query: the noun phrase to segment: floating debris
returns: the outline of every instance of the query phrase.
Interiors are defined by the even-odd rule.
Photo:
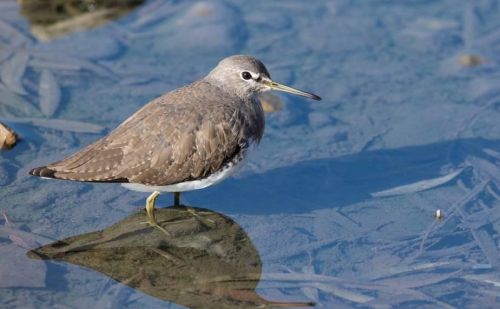
[[[0,107],[8,109],[9,113],[4,116],[12,116],[9,114],[12,113],[16,116],[22,116],[29,115],[36,116],[41,115],[40,111],[24,98],[21,96],[6,88],[0,88]]]
[[[27,93],[22,83],[22,79],[26,70],[27,65],[29,60],[29,54],[25,52],[20,51],[15,53],[12,57],[5,61],[0,68],[0,75],[1,79],[8,88],[15,92],[19,94],[25,95]]]
[[[14,51],[10,50],[0,49],[0,63],[1,63],[11,57],[11,56],[13,52]]]
[[[480,282],[493,285],[495,287],[500,287],[500,276],[496,273],[487,273],[485,274],[474,274],[466,275],[461,278],[463,278],[467,280],[471,280]]]
[[[465,67],[474,67],[483,64],[487,62],[484,58],[478,55],[470,54],[463,54],[465,55],[460,55],[457,60],[459,64]]]
[[[374,283],[381,284],[385,286],[389,286],[397,287],[403,289],[410,289],[433,285],[451,278],[460,273],[460,271],[450,271],[434,273],[410,273],[403,276],[397,276],[385,278],[378,280],[374,281]]]
[[[277,112],[278,111],[282,110],[283,106],[281,99],[277,96],[269,92],[266,92],[259,95],[259,99],[264,112],[269,113]]]
[[[315,303],[319,302],[319,288],[315,287],[305,286],[300,288],[302,289],[301,290],[304,295],[309,299]],[[302,268],[302,272],[307,275],[314,275],[315,273],[314,265],[312,264],[313,262],[313,258],[312,258],[310,253],[308,251],[309,259],[309,263],[303,267]]]
[[[441,19],[429,18],[418,18],[415,23],[417,25],[423,28],[431,30],[440,31],[446,30],[455,29],[459,27],[459,24],[452,20]]]
[[[400,195],[419,192],[433,188],[441,185],[453,179],[461,173],[464,169],[460,169],[447,175],[431,179],[421,181],[411,184],[400,186],[387,190],[371,193],[371,197],[384,197]]]
[[[0,149],[10,149],[14,147],[17,142],[18,138],[17,134],[10,128],[6,125],[0,122]]]
[[[94,124],[83,122],[71,120],[57,119],[50,119],[28,118],[14,118],[8,120],[11,122],[28,124],[36,126],[65,131],[80,133],[95,133],[93,134],[101,133],[104,129],[104,127]]]
[[[318,289],[336,296],[337,297],[347,300],[352,302],[361,304],[366,303],[375,299],[374,297],[360,293],[355,291],[351,291],[347,289],[335,286],[336,285],[331,285],[320,283],[313,283],[312,286]]]
[[[113,73],[112,73],[105,67],[88,60],[83,59],[59,52],[49,52],[41,50],[32,50],[32,56],[39,61],[34,62],[38,65],[36,66],[51,68],[55,69],[62,68],[74,69],[83,70],[89,71],[101,76],[111,78],[116,78]]]
[[[456,22],[451,20],[428,18],[417,18],[408,28],[404,29],[402,33],[406,35],[412,36],[419,39],[423,39],[430,38],[437,35],[441,33],[450,33],[457,30],[460,25]]]
[[[77,58],[81,58],[89,60],[94,60],[112,59],[124,51],[125,46],[121,44],[119,40],[113,37],[108,34],[104,34],[100,32],[79,32],[63,38],[60,38],[49,43],[39,43],[33,48],[39,51],[44,51],[50,53],[63,53]]]
[[[57,71],[78,71],[82,69],[82,68],[79,64],[69,63],[70,62],[62,63],[54,59],[55,60],[46,59],[42,59],[32,58],[29,63],[29,66],[36,68],[45,69],[49,69]]]
[[[435,213],[435,217],[436,221],[440,222],[444,217],[442,213],[441,209],[437,209]]]
[[[33,39],[25,34],[25,33],[19,30],[13,26],[1,20],[0,21],[0,36],[4,42],[8,42],[10,47],[19,47],[29,45],[33,42]]]
[[[51,117],[56,111],[58,109],[61,97],[61,91],[59,85],[56,80],[53,74],[48,70],[43,70],[41,76],[39,84],[39,89],[40,109],[43,114],[48,117]]]
[[[150,83],[154,81],[155,81],[155,77],[148,77],[138,76],[140,77],[135,76],[133,77],[125,77],[119,80],[120,85],[133,86],[138,85],[142,85]]]

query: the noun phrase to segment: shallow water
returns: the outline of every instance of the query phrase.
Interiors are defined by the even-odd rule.
[[[0,2],[0,120],[16,130],[23,139],[13,150],[0,152],[0,211],[4,216],[0,228],[0,308],[180,308],[183,302],[172,296],[167,300],[145,288],[137,288],[130,276],[118,283],[118,277],[66,262],[41,261],[27,256],[29,250],[69,237],[109,228],[141,210],[146,196],[112,184],[90,184],[45,180],[27,175],[29,169],[57,160],[102,136],[152,98],[205,75],[221,58],[233,54],[252,54],[264,62],[276,81],[320,94],[324,101],[317,102],[277,93],[283,104],[282,109],[266,115],[266,132],[262,142],[237,175],[217,186],[182,195],[183,203],[212,211],[214,216],[228,216],[250,241],[258,271],[257,294],[268,300],[286,302],[316,302],[318,308],[497,307],[500,297],[500,5],[495,1],[407,1],[403,4],[384,0],[358,3],[340,1],[252,1],[205,1],[201,2],[149,1],[128,14],[93,29],[61,34],[48,42],[34,36],[16,1]],[[198,227],[194,233],[202,238],[181,244],[205,254],[219,254],[237,261],[239,257],[210,245],[217,241]],[[159,198],[159,205],[170,205],[173,198],[166,193]],[[243,298],[249,295],[221,293],[228,299]],[[180,268],[204,267],[187,261]],[[445,217],[438,221],[433,216],[439,208]],[[172,289],[185,286],[171,281]],[[118,250],[126,245],[112,243]]]

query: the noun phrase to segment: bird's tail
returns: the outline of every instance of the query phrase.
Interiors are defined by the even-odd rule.
[[[33,169],[28,173],[31,175],[46,178],[56,178],[55,175],[55,173],[56,171],[46,167],[47,166],[41,166],[43,167],[38,167]]]

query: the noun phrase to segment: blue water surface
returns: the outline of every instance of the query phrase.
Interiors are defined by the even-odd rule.
[[[500,2],[492,0],[470,1],[294,1],[148,1],[128,14],[94,28],[65,33],[53,38],[42,38],[14,0],[0,2],[0,121],[12,127],[22,139],[13,150],[0,150],[0,267],[0,308],[181,308],[180,304],[155,297],[116,281],[99,272],[69,263],[35,260],[26,255],[29,250],[72,236],[106,228],[143,208],[146,194],[129,191],[116,184],[94,184],[48,180],[27,175],[31,168],[56,161],[105,135],[148,101],[168,91],[204,76],[220,59],[233,54],[250,54],[264,61],[274,80],[319,94],[324,100],[318,102],[279,93],[283,108],[267,114],[264,139],[236,176],[208,189],[182,194],[183,203],[230,216],[245,232],[259,254],[263,271],[256,291],[263,298],[276,301],[315,302],[317,308],[499,308],[500,295]],[[169,206],[173,197],[164,193],[157,204]],[[444,218],[434,218],[439,208]]]

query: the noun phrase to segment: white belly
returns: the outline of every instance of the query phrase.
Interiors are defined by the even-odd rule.
[[[147,192],[152,192],[156,191],[163,192],[179,192],[188,191],[206,188],[207,187],[219,183],[233,174],[241,167],[243,159],[236,163],[230,163],[221,170],[203,179],[183,182],[175,184],[164,186],[151,186],[142,184],[134,183],[122,183],[122,186],[126,188],[134,191]]]

